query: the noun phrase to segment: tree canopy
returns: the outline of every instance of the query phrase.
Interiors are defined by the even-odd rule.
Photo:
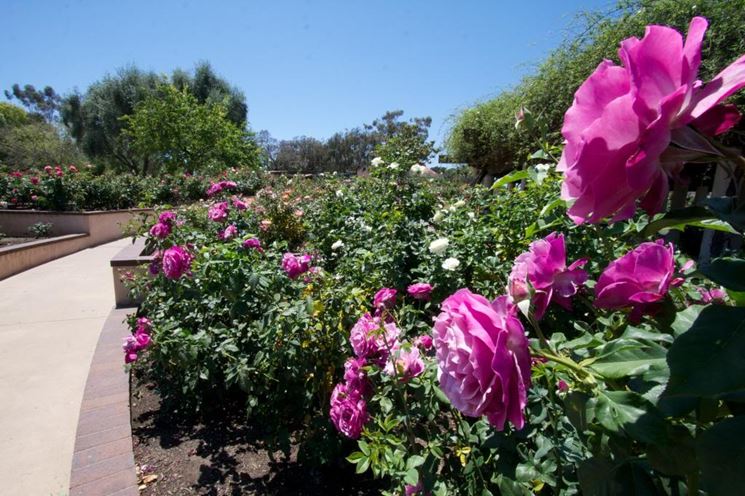
[[[213,105],[219,103],[226,108],[225,119],[242,128],[246,126],[247,108],[244,95],[215,74],[209,64],[203,63],[196,67],[193,76],[182,70],[176,70],[170,78],[150,71],[144,71],[132,66],[123,68],[93,84],[83,93],[76,92],[63,98],[61,109],[62,121],[85,153],[93,159],[115,168],[142,174],[152,172],[153,163],[150,156],[145,155],[133,147],[131,135],[124,132],[128,124],[127,116],[131,116],[140,103],[150,98],[159,96],[159,88],[164,84],[169,83],[192,94],[200,105]]]

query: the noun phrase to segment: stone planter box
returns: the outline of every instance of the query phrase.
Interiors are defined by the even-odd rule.
[[[137,306],[141,301],[133,297],[124,282],[128,273],[135,274],[140,274],[146,272],[153,256],[144,253],[145,249],[145,238],[137,238],[132,245],[128,246],[120,251],[110,262],[113,278],[116,308],[121,308],[133,306]]]
[[[28,269],[72,253],[124,237],[123,230],[126,224],[143,216],[153,215],[153,209],[133,209],[129,210],[87,212],[53,212],[29,210],[0,210],[0,231],[9,236],[28,236],[28,226],[41,222],[52,223],[51,238],[0,248],[0,280]]]

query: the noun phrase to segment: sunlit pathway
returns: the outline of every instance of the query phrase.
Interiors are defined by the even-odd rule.
[[[70,255],[0,281],[0,469],[1,493],[11,495],[67,495],[75,433],[82,396],[93,352],[103,324],[114,304],[112,278],[109,260],[131,240],[123,239]]]

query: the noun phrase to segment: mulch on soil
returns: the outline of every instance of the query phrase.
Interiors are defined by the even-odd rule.
[[[366,477],[354,474],[353,466],[342,459],[338,465],[319,468],[307,467],[297,462],[297,447],[293,445],[289,459],[285,459],[281,452],[269,453],[257,438],[256,430],[247,424],[245,417],[231,410],[211,417],[209,421],[186,420],[176,412],[166,412],[161,409],[161,399],[153,383],[144,378],[138,378],[133,373],[131,392],[132,427],[135,461],[141,476],[147,483],[142,485],[140,494],[144,496],[179,495],[308,495],[354,495],[365,496],[380,493],[380,485]]]
[[[0,237],[0,247],[10,246],[29,242],[37,240],[37,238],[29,237]]]

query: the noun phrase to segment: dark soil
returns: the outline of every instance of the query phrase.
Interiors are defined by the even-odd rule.
[[[0,237],[0,247],[4,247],[14,245],[25,243],[37,240],[37,238],[29,237]]]
[[[381,485],[366,477],[354,474],[353,466],[343,459],[333,466],[309,467],[297,462],[297,446],[293,446],[288,460],[281,452],[268,453],[255,429],[248,425],[238,409],[225,409],[222,413],[212,414],[209,421],[188,420],[176,412],[166,412],[161,407],[161,399],[153,383],[133,375],[131,402],[134,453],[140,479],[146,481],[141,486],[141,496],[179,495],[340,495],[363,496],[379,494]]]

